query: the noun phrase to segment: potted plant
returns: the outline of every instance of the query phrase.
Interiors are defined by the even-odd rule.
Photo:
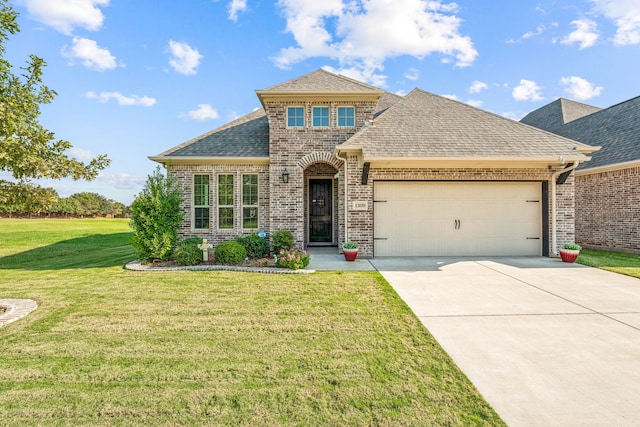
[[[571,263],[575,262],[579,254],[581,249],[582,249],[580,245],[573,243],[565,243],[560,250],[560,256],[563,262]]]
[[[343,253],[346,261],[355,261],[356,258],[358,253],[358,246],[356,243],[352,242],[345,242],[343,245]]]

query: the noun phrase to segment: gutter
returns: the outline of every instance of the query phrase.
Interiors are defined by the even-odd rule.
[[[556,218],[557,212],[556,187],[556,181],[559,176],[564,173],[570,172],[577,168],[581,164],[577,160],[573,165],[555,172],[552,176],[551,185],[551,205],[552,213],[551,211],[552,227],[552,251],[554,255],[558,256],[559,252],[557,246],[557,222]]]

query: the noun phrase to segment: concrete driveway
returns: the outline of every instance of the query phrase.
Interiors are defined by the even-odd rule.
[[[447,258],[378,258],[369,261],[378,269],[487,400],[510,426],[640,426],[640,280],[574,264],[565,264],[556,259],[540,258],[497,258],[487,259]]]

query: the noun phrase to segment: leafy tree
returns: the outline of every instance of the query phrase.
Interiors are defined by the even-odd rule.
[[[58,200],[58,193],[52,188],[46,188],[30,183],[13,183],[6,181],[0,181],[0,212],[9,214],[10,216],[15,213],[26,213],[30,214],[51,211]]]
[[[7,0],[0,0],[0,171],[9,171],[17,182],[7,182],[2,191],[17,193],[38,187],[29,187],[29,180],[41,178],[58,179],[65,177],[90,180],[95,179],[99,171],[108,166],[111,161],[103,155],[94,158],[87,164],[68,156],[65,152],[72,147],[70,142],[62,140],[55,140],[52,132],[42,127],[39,122],[40,104],[50,104],[57,94],[43,84],[42,75],[46,64],[44,60],[34,55],[30,55],[25,67],[21,67],[22,75],[13,75],[12,65],[4,57],[6,49],[5,45],[10,36],[19,32],[17,21],[18,14]]]
[[[81,213],[82,207],[79,201],[72,197],[65,198],[59,199],[52,209],[52,211],[66,216],[75,215],[80,215]]]
[[[178,235],[179,227],[182,222],[184,215],[180,208],[181,200],[181,191],[173,177],[163,175],[160,167],[157,167],[153,173],[149,175],[144,187],[131,206],[131,217],[130,225],[133,231],[132,243],[137,255],[144,263],[156,259],[166,260],[170,257],[173,249],[177,244],[179,239]]]

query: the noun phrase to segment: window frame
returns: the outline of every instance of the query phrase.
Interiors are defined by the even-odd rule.
[[[217,175],[217,230],[235,230],[235,181],[235,174],[231,173],[221,173]],[[223,184],[228,186],[230,183],[223,183],[222,177],[231,177],[231,203],[221,203],[221,198],[223,193],[221,190]],[[231,211],[231,222],[230,226],[222,226],[222,218],[227,219],[229,215],[222,215],[222,210],[226,211],[230,209]],[[228,202],[228,199],[223,201]]]
[[[343,128],[351,128],[355,127],[355,117],[356,115],[354,106],[339,106],[337,107],[336,108],[336,127]],[[340,122],[341,118],[340,113],[341,108],[345,110],[349,109],[352,111],[352,115],[351,119],[353,120],[353,123],[349,125],[341,125]]]
[[[242,179],[241,198],[242,205],[241,214],[241,224],[243,230],[256,230],[260,227],[259,214],[259,195],[260,191],[259,184],[259,174],[255,173],[243,173],[241,179]],[[246,199],[247,195],[247,190],[245,187],[245,177],[255,177],[255,184],[253,183],[248,184],[253,188],[255,186],[255,203],[247,203]],[[248,219],[245,215],[245,209],[255,209],[255,227],[246,227],[244,222]],[[253,200],[248,201],[252,202]]]
[[[286,122],[287,128],[304,128],[306,120],[305,119],[305,115],[306,111],[304,106],[297,105],[293,105],[291,106],[287,106]],[[292,117],[290,113],[292,109],[300,109],[302,112],[301,116],[295,115],[293,116]],[[290,120],[291,118],[296,119],[294,120],[300,119],[302,120],[302,124],[298,125],[298,124],[291,125]]]
[[[331,112],[329,107],[327,106],[313,106],[312,109],[312,116],[311,120],[312,124],[312,127],[317,128],[327,128],[331,127]],[[326,111],[326,117],[323,116],[319,117],[319,119],[324,119],[326,118],[326,125],[324,124],[316,124],[316,111],[318,110],[322,110]]]
[[[194,230],[209,230],[211,226],[211,175],[207,173],[194,173],[192,179],[193,190],[192,193],[192,213],[193,211],[192,220],[192,226]],[[199,219],[198,210],[206,210],[207,214],[206,227],[198,227],[198,217]],[[206,177],[206,183],[196,183],[198,177]],[[202,194],[196,189],[201,186],[206,187]],[[204,197],[204,200],[197,200],[201,197]],[[207,203],[196,203],[199,201]]]

